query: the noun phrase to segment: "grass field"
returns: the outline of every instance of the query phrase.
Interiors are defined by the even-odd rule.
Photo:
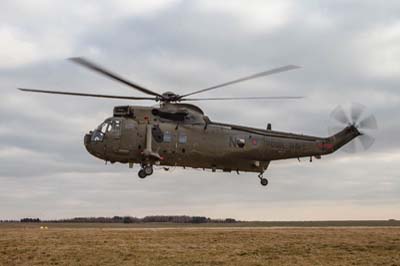
[[[271,227],[267,228],[229,227],[142,228],[110,225],[83,226],[59,224],[49,224],[49,230],[39,230],[40,224],[9,224],[0,226],[0,265],[394,265],[400,265],[400,227],[318,227],[296,228]]]

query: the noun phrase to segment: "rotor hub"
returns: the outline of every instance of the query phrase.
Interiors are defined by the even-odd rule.
[[[179,95],[174,93],[175,92],[168,91],[163,93],[162,94],[162,98],[159,99],[159,101],[168,102],[174,102],[179,101],[180,97]]]

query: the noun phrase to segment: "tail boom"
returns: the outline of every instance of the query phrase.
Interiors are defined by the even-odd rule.
[[[279,136],[271,136],[267,142],[267,146],[268,160],[275,160],[306,157],[313,156],[319,158],[320,156],[330,154],[336,151],[348,143],[361,134],[354,125],[350,125],[339,132],[329,137],[325,138],[308,136],[291,134]]]

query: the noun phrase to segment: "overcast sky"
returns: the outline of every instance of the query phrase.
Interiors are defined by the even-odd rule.
[[[71,1],[29,0],[2,0],[0,8],[0,219],[12,219],[24,217],[59,218],[79,216],[92,216],[176,214],[200,215],[251,220],[378,219],[400,218],[400,126],[398,121],[400,98],[400,1],[305,1],[285,0],[273,1],[157,0]],[[141,181],[137,176],[138,167],[131,169],[122,164],[108,165],[87,153],[83,145],[83,135],[112,114],[112,106],[128,104],[151,105],[155,103],[32,94],[16,91],[17,87],[142,96],[137,92],[64,60],[74,56],[84,56],[158,92],[171,91],[182,93],[206,87],[245,75],[288,64],[301,65],[300,69],[208,92],[201,96],[256,96],[303,95],[306,99],[292,101],[225,102],[203,102],[198,104],[212,120],[264,128],[269,121],[276,130],[326,136],[331,111],[339,104],[362,103],[376,116],[379,126],[375,144],[369,150],[350,154],[341,151],[313,162],[292,160],[272,162],[266,174],[270,182],[269,187],[262,187],[255,173],[230,174],[177,169],[171,172],[156,171],[153,175]]]

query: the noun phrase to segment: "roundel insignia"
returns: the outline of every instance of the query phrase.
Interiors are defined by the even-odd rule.
[[[253,145],[257,145],[257,140],[255,139],[253,139],[252,142]]]

